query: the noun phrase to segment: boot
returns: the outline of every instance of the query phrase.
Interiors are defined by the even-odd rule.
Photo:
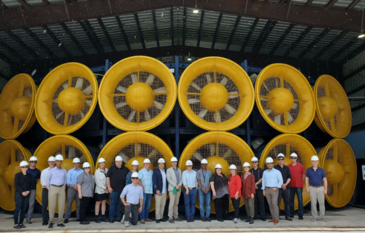
[[[252,218],[251,217],[249,224],[253,224],[254,223],[254,219]]]
[[[99,215],[96,215],[95,218],[95,223],[101,223]]]
[[[249,217],[244,221],[246,222],[250,222],[251,221],[251,217]]]

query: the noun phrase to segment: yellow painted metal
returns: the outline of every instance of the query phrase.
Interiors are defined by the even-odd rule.
[[[352,197],[354,193],[356,185],[357,173],[357,168],[355,156],[353,151],[350,145],[345,141],[341,139],[333,139],[323,148],[319,154],[320,161],[326,173],[328,184],[328,192],[326,196],[325,196],[328,203],[335,208],[339,208],[344,206],[348,204]]]
[[[347,97],[346,93],[340,83],[333,77],[329,75],[321,75],[317,80],[314,87],[314,94],[316,101],[316,112],[315,121],[317,125],[322,131],[326,132],[335,138],[343,138],[347,136],[351,130],[352,120],[351,107]]]
[[[313,92],[309,83],[301,72],[295,68],[286,64],[276,63],[277,64],[272,64],[264,68],[260,73],[257,78],[255,86],[255,91],[256,103],[261,114],[270,125],[277,130],[283,133],[299,133],[305,130],[313,121],[315,114],[315,104]],[[277,82],[277,88],[271,90],[266,98],[267,98],[266,106],[263,106],[261,100],[260,91],[262,87],[268,88],[263,83],[268,79],[273,78],[274,77],[280,78],[280,82]],[[290,122],[288,121],[286,112],[287,112],[292,108],[293,103],[298,104],[299,112],[297,118]],[[269,117],[264,108],[267,108],[272,111],[275,115],[280,114],[280,115],[284,114],[284,124],[279,124]],[[294,89],[296,96],[291,93]],[[288,88],[287,82],[292,88]]]
[[[28,161],[31,156],[32,156],[30,152],[25,148],[16,140],[6,140],[0,144],[1,157],[0,162],[0,207],[7,211],[15,211],[15,195],[14,178],[16,173],[20,172],[20,168],[19,166],[21,161],[24,160]]]
[[[144,131],[149,130],[159,125],[168,117],[175,105],[176,99],[176,82],[170,70],[161,62],[154,58],[145,56],[134,56],[121,60],[112,66],[105,75],[100,85],[98,96],[100,108],[105,118],[115,127],[127,131]],[[120,82],[126,77],[135,72],[139,75],[140,72],[148,72],[159,78],[163,83],[166,88],[166,102],[160,113],[155,117],[150,120],[143,122],[131,122],[121,116],[117,110],[114,102],[115,94],[115,90]],[[160,93],[155,93],[149,85],[138,81],[128,87],[125,94],[127,104],[134,110],[139,112],[139,113],[151,108],[154,102],[155,95]]]
[[[69,134],[77,130],[86,123],[92,114],[97,104],[97,98],[96,94],[98,90],[98,86],[96,78],[92,71],[86,66],[82,64],[73,62],[60,65],[49,72],[42,82],[37,93],[36,98],[35,112],[40,125],[47,131],[52,134],[58,135],[59,134]],[[73,81],[75,78],[82,78],[87,80],[90,84],[92,88],[92,95],[88,95],[78,88],[72,87]],[[85,114],[83,113],[80,121],[72,125],[68,125],[68,120],[72,115],[79,114],[81,110],[85,109],[85,100],[87,100],[89,104],[89,109]],[[64,124],[60,124],[56,119],[55,113],[52,112],[52,104],[57,104],[60,109],[66,114]]]
[[[207,130],[227,131],[237,127],[243,123],[248,117],[252,111],[254,104],[254,91],[252,83],[246,72],[237,64],[231,60],[220,57],[205,57],[194,62],[185,69],[180,79],[178,87],[178,98],[181,108],[186,116],[197,126]],[[188,101],[189,89],[195,78],[200,75],[209,72],[213,72],[215,75],[219,73],[232,80],[237,87],[238,93],[234,96],[239,96],[240,100],[238,107],[230,119],[220,122],[209,122],[199,117],[190,106]],[[229,94],[225,86],[216,82],[215,76],[211,82],[203,87],[200,93],[196,93],[199,95],[202,106],[211,112],[218,111],[222,109],[227,103],[229,96]]]
[[[36,120],[34,112],[34,107],[36,92],[36,86],[31,76],[27,74],[18,74],[11,79],[6,85],[2,91],[0,98],[0,137],[4,139],[15,139],[21,134],[26,132],[32,127]]]
[[[179,162],[179,167],[182,171],[186,170],[186,161],[192,158],[197,150],[203,146],[207,144],[214,144],[218,147],[215,151],[219,151],[219,145],[222,144],[228,146],[238,157],[241,163],[248,162],[252,165],[251,162],[251,158],[255,156],[252,151],[248,145],[242,139],[237,136],[227,132],[216,132],[207,132],[200,135],[194,138],[185,148],[181,155]],[[222,165],[222,173],[229,179],[229,164],[226,159],[216,155],[211,156],[205,158],[209,161],[207,167],[214,175],[215,171],[215,165],[219,163]],[[215,201],[211,200],[211,213],[215,214],[215,207],[214,202]],[[229,212],[235,211],[230,199],[229,199]],[[244,201],[241,197],[240,207],[244,205]],[[199,201],[196,202],[196,207],[199,208]]]
[[[94,173],[94,162],[92,157],[89,151],[85,145],[81,141],[76,138],[72,136],[66,135],[57,135],[49,138],[39,145],[34,154],[38,159],[36,167],[41,171],[48,167],[48,160],[49,156],[58,154],[62,154],[64,159],[62,163],[62,167],[67,170],[73,168],[72,158],[70,153],[70,149],[68,150],[68,154],[66,154],[67,148],[74,147],[79,151],[82,156],[75,156],[80,158],[81,162],[81,169],[83,162],[89,162],[91,167],[90,173]],[[42,204],[42,187],[39,181],[36,188],[36,198],[39,203]],[[72,206],[72,211],[76,211],[76,206],[75,201]],[[57,205],[56,207],[56,212],[58,212]]]
[[[278,162],[276,158],[279,153],[283,153],[285,155],[285,159],[284,164],[288,166],[291,162],[290,158],[290,154],[294,152],[298,154],[298,161],[303,165],[305,170],[312,166],[311,161],[311,156],[316,155],[316,151],[309,141],[303,137],[295,134],[281,134],[273,139],[267,144],[262,153],[259,162],[259,167],[266,170],[265,162],[267,157],[272,157],[274,160],[274,164],[277,166]],[[302,192],[303,198],[303,206],[307,205],[310,201],[310,196],[303,188]],[[295,208],[297,211],[298,207],[297,198],[295,198]],[[281,209],[284,210],[283,200],[281,204]],[[305,187],[305,183],[303,180],[303,187]]]

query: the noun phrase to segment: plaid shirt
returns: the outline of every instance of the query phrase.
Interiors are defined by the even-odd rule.
[[[148,172],[145,168],[144,168],[139,171],[139,178],[141,181],[144,187],[144,193],[149,194],[153,194],[153,182],[152,180],[153,172],[150,168]]]

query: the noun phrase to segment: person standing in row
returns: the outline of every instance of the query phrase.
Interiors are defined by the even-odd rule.
[[[207,221],[209,222],[211,221],[210,217],[211,205],[210,206],[211,198],[211,194],[209,181],[212,175],[211,171],[207,169],[207,166],[208,162],[206,159],[202,159],[201,162],[201,169],[198,170],[196,175],[199,187],[198,194],[199,192],[199,203],[200,215],[203,222]],[[204,204],[205,201],[205,206]]]
[[[255,178],[253,174],[251,174],[250,169],[250,164],[246,161],[243,165],[244,173],[241,177],[242,183],[242,196],[244,199],[245,207],[248,218],[245,222],[249,222],[251,224],[255,223],[254,222],[254,214],[255,206],[254,208],[255,202],[254,204],[256,189]]]
[[[153,177],[152,175],[153,182],[153,186],[155,197],[155,204],[156,208],[155,213],[156,223],[160,223],[160,221],[163,221],[163,215],[165,207],[167,194],[168,185],[166,172],[165,165],[165,160],[161,157],[158,161],[158,168],[153,171]]]
[[[55,156],[55,162],[56,166],[54,168],[50,169],[47,177],[46,184],[49,191],[48,195],[49,205],[49,224],[48,228],[53,228],[56,203],[58,203],[58,222],[57,227],[64,227],[63,220],[64,208],[66,195],[65,194],[65,187],[67,180],[67,174],[66,170],[61,167],[63,159],[63,155],[59,154]]]
[[[31,189],[32,180],[32,176],[28,173],[27,172],[29,164],[25,161],[21,161],[23,162],[20,162],[20,166],[21,172],[17,173],[14,178],[15,196],[15,201],[14,222],[14,229],[17,229],[26,228],[23,223],[27,206],[28,206]]]
[[[55,158],[54,156],[50,156],[48,159],[48,167],[41,171],[41,180],[40,180],[42,187],[42,217],[43,221],[42,225],[48,225],[48,219],[49,217],[47,208],[48,204],[48,190],[46,180],[50,169],[54,168],[55,164]]]
[[[139,164],[138,160],[133,160],[131,165],[132,169],[132,171],[129,171],[126,178],[126,185],[132,184],[132,176],[133,172],[137,172],[138,174],[138,168]]]
[[[273,166],[274,161],[271,157],[267,157],[266,160],[266,165],[268,169],[264,171],[262,181],[262,186],[263,194],[266,198],[268,202],[269,205],[272,218],[269,222],[273,222],[274,224],[275,225],[279,223],[279,212],[278,203],[279,187],[280,189],[283,183],[283,179],[281,173],[273,167],[274,165]]]
[[[106,207],[106,201],[109,197],[107,188],[106,179],[106,175],[108,171],[108,170],[105,166],[105,159],[100,157],[98,161],[99,167],[95,172],[95,185],[96,183],[95,190],[95,220],[96,224],[102,222],[100,221],[107,222],[107,219],[105,215]],[[101,204],[101,217],[99,217],[100,207]]]
[[[283,183],[280,189],[279,188],[278,204],[279,212],[280,210],[280,206],[282,197],[284,199],[285,219],[288,221],[292,221],[292,218],[290,218],[290,193],[289,184],[291,181],[291,175],[290,170],[284,163],[285,158],[284,154],[280,153],[279,153],[277,157],[278,161],[278,166],[277,164],[274,168],[282,173]]]
[[[310,195],[311,205],[312,221],[322,221],[326,222],[325,215],[325,196],[327,193],[327,180],[326,175],[324,170],[318,166],[319,160],[318,156],[314,155],[311,158],[312,163],[312,167],[308,168],[306,172],[306,181],[305,179],[306,186],[306,190]],[[317,201],[319,204],[320,214],[318,217],[317,206]]]
[[[76,157],[76,158],[73,159],[73,164],[74,168],[70,169],[67,173],[67,203],[64,222],[65,224],[69,222],[69,219],[71,215],[73,201],[77,202],[76,203],[76,221],[80,221],[80,200],[78,196],[77,183],[78,176],[84,172],[80,167],[80,163],[81,163],[80,159]]]
[[[138,219],[138,213],[142,213],[143,197],[143,191],[142,187],[137,183],[139,183],[138,174],[137,172],[133,172],[131,177],[132,181],[132,184],[126,185],[122,192],[120,196],[121,200],[125,207],[125,227],[129,227],[129,222],[133,225],[137,225]]]
[[[191,160],[187,160],[186,163],[187,170],[185,170],[182,174],[182,181],[184,188],[184,198],[185,210],[187,217],[187,222],[194,222],[195,206],[196,201],[196,197],[198,185],[196,177],[196,173],[192,168],[193,164]]]
[[[152,222],[149,218],[149,213],[151,202],[153,191],[153,182],[152,180],[153,172],[150,168],[150,164],[151,162],[147,157],[144,161],[144,168],[142,169],[138,172],[139,176],[139,183],[142,187],[143,191],[143,202],[142,211],[140,214],[140,223],[143,224],[146,222]]]
[[[120,195],[124,188],[126,183],[126,177],[129,171],[123,164],[123,162],[122,157],[118,155],[118,156],[115,157],[115,166],[110,167],[107,173],[107,177],[106,179],[107,183],[108,191],[110,194],[109,218],[109,223],[114,223],[114,221],[121,221],[122,217],[122,203],[120,197]]]
[[[232,203],[235,210],[234,219],[233,218],[234,223],[236,223],[240,221],[240,217],[239,213],[241,193],[241,179],[237,173],[237,167],[233,164],[229,166],[230,172],[230,176],[228,181],[229,191]]]
[[[32,176],[31,190],[29,198],[29,204],[26,222],[29,224],[33,223],[31,221],[31,220],[34,209],[36,194],[36,188],[37,184],[40,179],[40,177],[41,173],[39,169],[36,168],[37,160],[38,159],[34,156],[32,156],[29,161],[29,167],[26,172]]]
[[[291,175],[292,179],[289,185],[290,185],[290,217],[294,219],[294,204],[295,194],[297,194],[298,204],[298,214],[299,220],[303,220],[303,197],[302,192],[303,182],[305,179],[305,170],[303,165],[297,162],[298,158],[297,154],[293,152],[290,156],[292,163],[287,166],[290,170]]]
[[[78,198],[80,199],[80,224],[85,225],[89,224],[90,222],[86,220],[86,212],[94,194],[94,190],[95,182],[93,176],[90,172],[91,167],[89,163],[88,162],[84,162],[83,164],[84,172],[79,175],[77,181]]]
[[[210,185],[212,190],[214,203],[215,204],[217,220],[221,222],[223,222],[228,216],[229,201],[228,196],[229,194],[228,181],[226,177],[222,172],[222,167],[220,164],[216,164],[215,169],[215,174],[213,174],[210,180]]]
[[[179,200],[181,192],[182,178],[181,170],[177,167],[177,157],[172,157],[171,160],[172,167],[168,169],[167,170],[167,176],[169,196],[170,198],[169,209],[168,214],[170,223],[174,223],[174,220],[181,221],[181,220],[178,216],[178,208]]]
[[[255,208],[254,219],[261,219],[262,221],[266,221],[266,216],[265,205],[262,187],[261,182],[262,184],[262,178],[264,170],[258,167],[258,159],[254,156],[251,160],[253,167],[250,171],[254,176],[255,178],[255,191],[254,206]]]

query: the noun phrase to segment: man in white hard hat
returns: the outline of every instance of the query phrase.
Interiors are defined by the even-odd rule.
[[[133,225],[137,225],[138,219],[138,213],[142,213],[143,197],[143,190],[141,186],[139,184],[138,173],[133,171],[132,175],[131,180],[132,178],[132,184],[127,185],[123,190],[123,191],[120,196],[121,200],[125,207],[125,222],[124,220],[125,227],[129,227],[129,222]]]
[[[67,182],[67,174],[66,170],[61,167],[63,159],[63,155],[59,154],[55,156],[55,162],[56,166],[49,170],[46,182],[47,187],[49,191],[48,193],[49,207],[49,224],[48,228],[53,228],[54,222],[54,216],[55,212],[56,204],[58,204],[58,222],[57,227],[64,227],[63,220],[64,208],[66,195],[65,192],[65,186]]]
[[[279,153],[277,157],[278,163],[274,168],[278,170],[282,174],[283,182],[282,187],[279,189],[278,204],[279,211],[282,197],[284,199],[285,219],[288,221],[292,221],[292,218],[290,218],[290,192],[289,185],[291,181],[291,176],[290,169],[284,164],[285,156],[284,154],[280,153]]]
[[[34,208],[35,203],[36,191],[36,186],[40,178],[41,173],[39,169],[36,168],[37,162],[37,158],[34,156],[32,156],[29,161],[29,167],[26,172],[32,176],[31,190],[29,198],[29,203],[27,215],[26,220],[27,223],[30,224],[32,223],[31,220]]]
[[[203,222],[207,221],[211,222],[210,217],[211,205],[210,207],[211,199],[211,189],[209,183],[209,181],[212,175],[212,172],[208,169],[207,168],[208,161],[206,159],[202,159],[201,162],[201,169],[198,170],[196,175],[198,183],[199,189],[198,191],[199,195],[199,203],[200,215]]]
[[[149,213],[151,202],[153,191],[153,179],[152,181],[153,172],[150,168],[150,164],[151,162],[147,157],[144,161],[144,168],[142,169],[138,172],[139,178],[139,183],[142,187],[143,191],[143,200],[142,211],[140,214],[140,223],[143,224],[146,222],[152,222],[149,218]]]
[[[168,185],[165,166],[165,161],[162,157],[158,161],[158,168],[153,171],[153,178],[152,176],[153,182],[153,189],[155,196],[155,207],[156,205],[155,213],[156,223],[160,223],[160,221],[163,221],[163,215],[165,207]]]
[[[327,180],[325,170],[318,166],[319,160],[318,156],[314,155],[311,158],[312,163],[312,167],[308,168],[306,172],[306,177],[305,181],[306,185],[306,190],[310,195],[311,203],[312,221],[322,221],[326,222],[325,215],[325,196],[327,193]],[[317,206],[317,201],[319,204],[320,214],[318,217]]]
[[[110,194],[109,218],[109,223],[114,223],[114,221],[121,221],[122,217],[122,202],[120,198],[120,195],[124,188],[126,183],[126,178],[129,171],[129,169],[124,166],[122,156],[119,155],[115,157],[115,166],[110,167],[107,173],[107,180],[106,178],[108,190]]]
[[[184,193],[183,191],[184,197],[185,210],[187,217],[187,222],[194,222],[195,207],[198,184],[196,177],[196,173],[192,168],[193,164],[191,160],[186,160],[186,165],[187,169],[182,173],[182,183],[184,187]]]
[[[172,157],[174,158],[171,158],[171,163],[172,167],[168,169],[167,168],[167,172],[168,188],[170,201],[168,214],[169,220],[170,223],[174,223],[174,220],[180,221],[182,220],[178,215],[178,207],[180,195],[181,194],[182,176],[181,170],[177,167],[177,161],[178,161],[176,157]]]
[[[259,168],[258,163],[259,162],[257,157],[253,157],[251,160],[253,167],[250,171],[253,174],[255,178],[255,182],[256,194],[254,197],[254,206],[255,208],[254,219],[261,219],[262,221],[266,221],[266,215],[264,198],[263,194],[263,190],[261,189],[262,185],[261,186],[264,169]]]
[[[47,177],[50,169],[54,168],[55,164],[55,158],[54,156],[50,156],[48,159],[48,167],[42,170],[41,175],[41,180],[40,180],[42,187],[42,217],[43,221],[42,225],[48,225],[48,219],[49,217],[47,208],[48,204],[48,190],[46,180]]]
[[[70,169],[67,173],[67,203],[64,222],[65,224],[69,222],[69,219],[71,215],[73,201],[77,202],[76,203],[76,221],[79,221],[80,217],[80,200],[78,196],[77,185],[77,179],[80,174],[84,172],[80,167],[80,163],[81,163],[80,159],[76,157],[76,158],[73,159],[73,164],[74,168]]]
[[[288,169],[289,168],[291,173],[292,179],[289,185],[290,185],[290,217],[293,218],[294,216],[294,204],[295,194],[297,194],[298,204],[298,212],[299,220],[303,220],[303,198],[302,192],[303,182],[305,179],[305,170],[303,165],[298,162],[298,155],[295,153],[291,153],[290,158],[292,162],[292,163],[288,165]]]
[[[272,167],[274,166],[274,162],[272,158],[267,156],[266,161],[266,165],[268,169],[264,171],[262,181],[262,186],[263,194],[266,198],[268,202],[269,205],[272,218],[269,222],[273,222],[274,224],[275,225],[279,223],[279,213],[278,202],[279,188],[281,188],[283,183],[283,179],[281,174],[281,172]]]

